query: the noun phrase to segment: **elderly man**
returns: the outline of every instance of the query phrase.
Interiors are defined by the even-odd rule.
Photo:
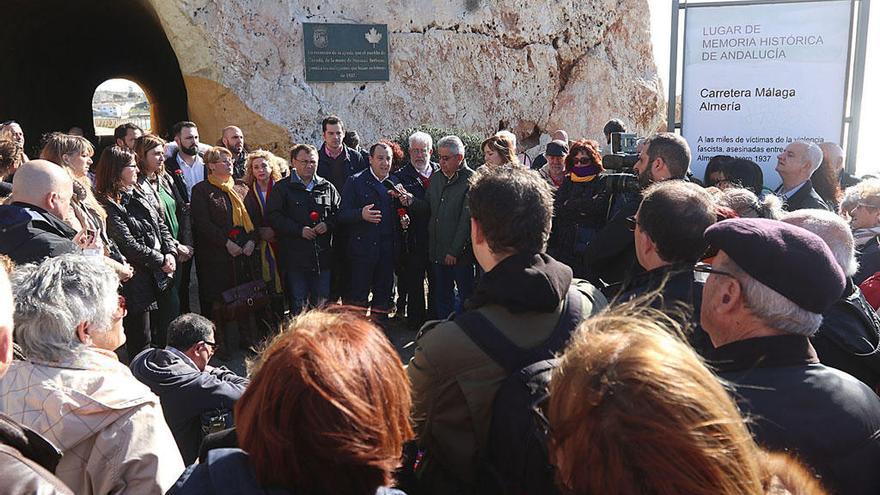
[[[546,145],[545,153],[539,156],[538,158],[544,157],[544,164],[538,169],[538,173],[551,187],[555,192],[562,184],[565,177],[565,160],[569,151],[569,147],[567,141],[559,140],[553,140]]]
[[[545,149],[545,152],[538,155],[531,164],[531,168],[534,170],[542,170],[548,162],[548,155]],[[568,148],[568,140],[569,142],[568,133],[564,130],[556,130],[551,133],[551,141],[560,141],[566,144],[566,151]]]
[[[587,246],[585,254],[585,260],[588,274],[587,278],[593,281],[601,280],[608,285],[623,281],[626,277],[639,273],[641,269],[636,262],[634,239],[630,226],[629,218],[635,215],[641,200],[637,194],[620,194],[614,205],[615,213]],[[660,133],[652,136],[645,141],[638,161],[634,168],[641,188],[643,189],[656,182],[673,179],[684,179],[688,171],[691,158],[689,146],[684,138],[673,133]]]
[[[372,315],[380,319],[386,318],[391,309],[395,255],[398,251],[400,229],[408,226],[409,220],[398,214],[399,207],[409,207],[413,198],[390,173],[392,154],[391,146],[378,142],[370,148],[370,167],[349,178],[346,182],[341,195],[342,199],[338,220],[349,225],[349,235],[347,255],[352,267],[351,287],[346,302],[363,308],[370,307]],[[368,305],[368,296],[372,291],[372,300]]]
[[[68,495],[73,494],[53,473],[62,454],[45,439],[35,432],[4,415],[0,415],[0,479],[4,481],[3,493],[10,495],[51,494]],[[13,298],[4,260],[0,259],[0,380],[5,375],[13,359]]]
[[[819,329],[823,314],[839,299],[845,288],[845,276],[825,242],[818,236],[802,228],[775,220],[757,219],[732,219],[719,222],[706,230],[705,239],[718,253],[712,264],[696,264],[694,277],[706,281],[702,292],[701,323],[715,348],[708,359],[722,377],[734,386],[738,403],[745,415],[753,418],[752,430],[758,443],[773,451],[791,450],[822,476],[823,483],[832,493],[861,494],[880,494],[880,471],[875,469],[880,461],[880,400],[872,390],[852,376],[821,364],[809,339]]]
[[[247,151],[243,134],[240,128],[231,125],[226,127],[222,130],[220,144],[232,152],[233,156],[233,179],[242,179],[245,174],[245,164],[247,155]]]
[[[841,190],[843,190],[859,183],[860,179],[844,170],[844,151],[837,143],[829,142],[822,142],[819,146],[823,154],[822,164],[831,167],[834,171],[838,178]]]
[[[842,296],[823,316],[822,324],[811,340],[821,362],[826,365],[847,372],[860,380],[876,391],[880,390],[880,319],[851,278],[858,269],[853,235],[846,221],[834,213],[816,209],[805,209],[786,214],[781,221],[801,227],[814,233],[825,241],[847,278],[846,287]]]
[[[77,246],[72,239],[83,239],[63,220],[68,214],[73,193],[72,179],[63,169],[51,162],[43,160],[34,160],[21,165],[14,178],[10,205],[0,205],[0,254],[5,254],[18,264],[38,262],[45,258],[77,251]]]
[[[426,308],[425,289],[426,276],[429,284],[429,298],[434,289],[434,276],[429,270],[428,242],[429,211],[415,207],[411,211],[410,217],[411,222],[406,234],[399,264],[398,315],[406,311],[409,326],[417,330],[426,321],[428,312]],[[439,165],[431,160],[433,149],[433,141],[429,133],[417,132],[408,137],[410,161],[396,172],[395,176],[409,193],[417,200],[424,200],[432,177],[439,171]],[[401,299],[406,302],[406,307],[401,307]]]
[[[408,368],[413,390],[413,421],[420,448],[425,452],[425,472],[420,480],[428,493],[483,493],[474,486],[484,473],[487,450],[500,445],[490,445],[490,427],[493,415],[493,401],[502,383],[511,371],[496,353],[487,352],[487,341],[478,336],[495,335],[496,349],[512,346],[524,354],[550,356],[554,351],[551,336],[566,336],[585,317],[599,310],[607,303],[601,293],[588,283],[574,279],[570,268],[544,253],[552,216],[552,193],[548,185],[531,171],[520,167],[496,167],[476,174],[468,193],[469,233],[475,256],[485,273],[468,304],[468,311],[448,320],[428,323],[418,337],[416,350]],[[438,147],[442,168],[449,150],[442,139]]]
[[[67,254],[45,260],[39,265],[20,266],[14,277],[16,338],[28,360],[14,362],[0,384],[0,411],[44,436],[63,453],[55,474],[76,493],[82,495],[121,493],[162,494],[169,489],[185,467],[171,433],[162,415],[158,397],[133,377],[129,369],[119,362],[113,351],[125,343],[122,320],[126,313],[124,299],[118,295],[118,279],[114,271],[96,258]]]
[[[782,153],[778,155],[776,170],[782,179],[782,183],[775,192],[783,199],[784,207],[787,211],[794,211],[799,209],[814,208],[830,210],[829,206],[825,203],[812,186],[810,178],[819,167],[823,157],[821,149],[815,143],[804,141],[795,141],[787,146]]]
[[[164,415],[179,448],[184,461],[188,465],[195,461],[205,430],[211,427],[223,428],[232,426],[232,409],[235,402],[240,398],[248,384],[248,380],[223,367],[213,367],[208,364],[215,351],[216,344],[214,337],[215,326],[211,321],[197,314],[189,313],[177,317],[168,327],[168,346],[163,349],[147,349],[136,356],[130,366],[135,377],[150,388],[160,399]]]
[[[427,188],[424,200],[417,200],[413,210],[417,216],[429,213],[428,230],[428,255],[435,282],[435,289],[432,294],[436,318],[447,318],[453,311],[460,312],[462,303],[471,295],[475,274],[474,260],[469,240],[470,226],[470,216],[466,200],[470,185],[469,181],[475,172],[464,163],[465,147],[458,136],[445,136],[437,142],[440,173],[435,174]],[[456,287],[459,299],[457,306],[455,301]]]

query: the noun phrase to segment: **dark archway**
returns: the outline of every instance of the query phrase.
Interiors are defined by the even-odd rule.
[[[139,84],[145,91],[152,105],[153,129],[164,134],[176,121],[187,119],[187,93],[176,56],[152,7],[144,0],[95,0],[83,2],[72,2],[68,0],[7,0],[4,4],[5,15],[0,18],[0,51],[4,67],[0,79],[0,120],[15,119],[21,124],[26,136],[26,150],[31,157],[42,133],[59,130],[65,131],[72,126],[83,127],[87,136],[94,137],[92,118],[92,97],[97,86],[105,80],[116,77],[129,79]]]

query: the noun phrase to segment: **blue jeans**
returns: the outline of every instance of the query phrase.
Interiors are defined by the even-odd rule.
[[[453,311],[457,314],[461,313],[463,303],[472,293],[475,279],[474,264],[470,262],[460,262],[452,266],[434,262],[431,267],[434,273],[436,290],[434,296],[436,316],[439,319],[446,319]]]
[[[288,301],[290,305],[292,315],[297,315],[308,307],[317,307],[323,305],[327,301],[330,290],[331,270],[324,270],[320,272],[314,271],[288,271],[286,275],[287,279]]]

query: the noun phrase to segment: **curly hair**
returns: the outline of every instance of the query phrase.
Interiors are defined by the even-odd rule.
[[[565,172],[569,173],[574,166],[574,161],[578,153],[586,153],[591,162],[591,164],[597,166],[600,172],[604,170],[602,163],[602,158],[599,149],[599,144],[592,140],[579,140],[572,142],[569,151],[569,152],[565,159]]]
[[[269,168],[270,179],[274,182],[278,181],[283,177],[277,163],[277,157],[269,151],[265,150],[257,150],[247,155],[245,165],[245,174],[242,180],[250,187],[256,179],[253,172],[253,162],[258,159],[262,159],[265,161]]]
[[[21,147],[16,141],[8,139],[0,139],[0,180],[4,179],[18,169],[22,163],[23,151]]]

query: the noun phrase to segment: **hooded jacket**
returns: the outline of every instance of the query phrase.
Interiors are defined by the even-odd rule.
[[[446,470],[447,475],[468,485],[474,481],[480,452],[487,442],[495,393],[507,375],[503,368],[482,351],[453,320],[426,323],[417,338],[415,354],[407,369],[412,384],[414,424],[420,447]],[[482,277],[466,305],[466,309],[479,311],[509,339],[522,349],[531,349],[541,344],[550,336],[562,313],[564,300],[570,285],[582,292],[583,315],[595,314],[607,304],[603,295],[588,282],[572,279],[571,269],[546,254],[516,254],[505,259]],[[435,493],[441,493],[449,487],[425,479]]]
[[[19,202],[15,202],[9,205],[0,205],[0,253],[7,255],[17,264],[39,262],[48,257],[54,257],[63,254],[75,252],[76,248],[72,240],[76,233],[73,229],[56,216],[37,206]]]
[[[13,363],[7,374],[0,382],[0,410],[14,420],[27,426],[46,438],[63,453],[54,474],[79,495],[119,493],[162,494],[171,487],[185,467],[163,416],[158,398],[132,376],[130,371],[110,352],[88,347],[76,351],[67,359],[51,363],[34,360]]]
[[[167,349],[145,349],[133,359],[130,367],[135,377],[150,388],[160,399],[165,418],[177,443],[184,461],[187,465],[195,461],[203,436],[201,425],[201,414],[213,411],[229,411],[242,395],[249,381],[225,368],[210,368],[205,371],[199,370],[192,361],[187,359],[179,351]]]

